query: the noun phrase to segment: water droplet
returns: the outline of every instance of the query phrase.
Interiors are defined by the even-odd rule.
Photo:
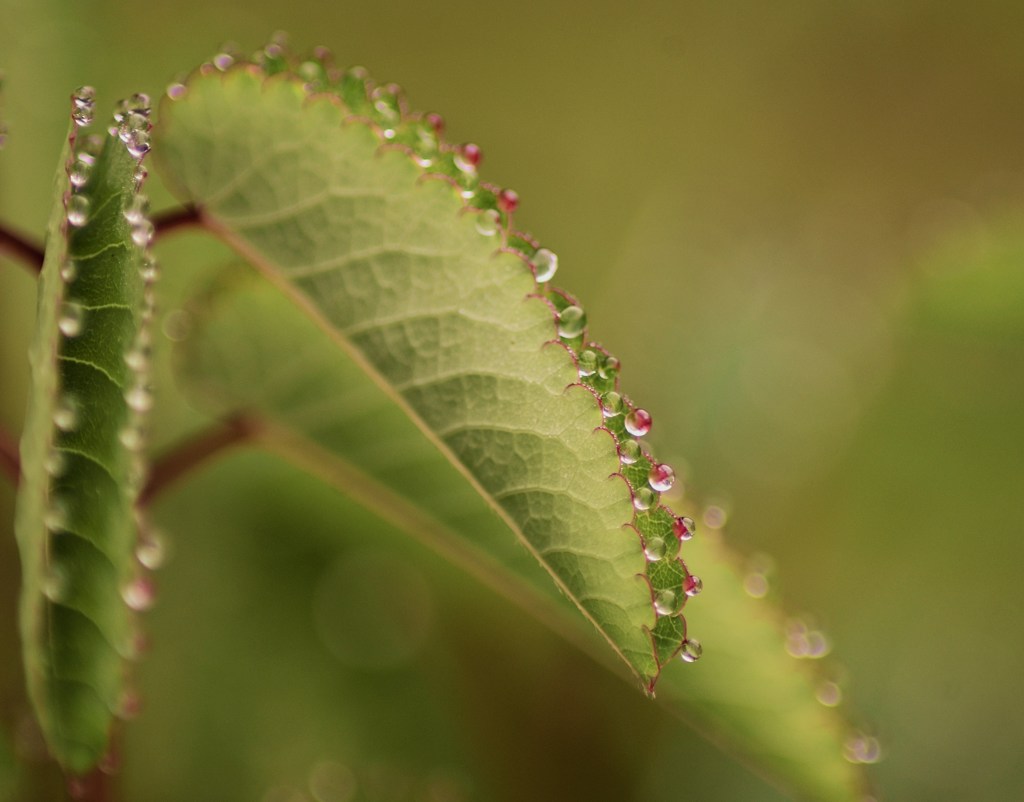
[[[642,455],[642,451],[638,442],[632,439],[624,438],[619,445],[619,456],[622,463],[628,465],[634,464],[639,460]]]
[[[148,117],[151,110],[151,101],[149,95],[145,93],[135,93],[126,100],[122,101],[125,107],[129,112],[133,112]]]
[[[819,659],[827,655],[830,650],[830,644],[823,632],[816,630],[812,630],[807,633],[807,638],[808,648],[806,656],[811,659]]]
[[[673,523],[673,531],[676,536],[681,542],[690,540],[694,535],[696,528],[695,522],[689,517],[680,516],[675,519]]]
[[[149,411],[153,405],[153,397],[151,392],[144,384],[135,384],[125,395],[125,399],[129,407],[134,411],[138,413],[143,413]]]
[[[51,498],[43,517],[44,526],[49,532],[54,533],[62,532],[67,530],[69,518],[67,509],[67,505],[63,498]]]
[[[535,278],[537,282],[542,284],[551,281],[557,272],[558,266],[558,258],[555,253],[545,248],[539,248],[533,256],[532,262],[534,266]]]
[[[633,498],[633,504],[636,509],[642,511],[649,509],[658,502],[658,495],[651,489],[644,487],[635,491]]]
[[[493,209],[482,210],[477,216],[476,223],[476,228],[479,233],[484,236],[492,236],[496,234],[500,226],[500,215],[498,211]]]
[[[847,739],[844,745],[844,756],[850,763],[865,764],[872,764],[878,762],[881,758],[881,748],[878,739],[864,734],[857,734]]]
[[[231,54],[226,52],[222,52],[217,54],[213,57],[212,62],[217,69],[221,71],[225,71],[233,65],[235,60]]]
[[[560,336],[568,339],[572,339],[581,335],[586,326],[587,320],[585,311],[579,306],[572,305],[567,307],[560,312],[558,319],[558,332]]]
[[[770,587],[768,579],[766,575],[757,571],[751,571],[745,577],[743,583],[745,592],[750,596],[757,599],[765,598],[768,594]]]
[[[80,412],[79,403],[72,395],[65,393],[59,399],[54,408],[52,419],[55,426],[62,431],[69,432],[75,429],[79,422]]]
[[[177,309],[167,313],[163,321],[161,329],[165,336],[173,342],[183,342],[190,336],[192,329],[193,322],[191,313],[187,310],[183,309]]]
[[[715,505],[711,505],[704,510],[703,519],[703,523],[710,529],[719,529],[725,526],[727,519],[727,513],[722,507]]]
[[[702,647],[699,641],[692,638],[690,638],[683,642],[680,654],[681,660],[688,663],[693,663],[700,659],[702,655]]]
[[[148,129],[148,120],[146,115],[139,111],[131,110],[128,108],[127,101],[122,101],[121,109],[114,117],[118,121],[117,132],[119,139],[123,142],[127,142],[131,135],[136,132]]]
[[[510,189],[501,189],[497,196],[497,202],[499,209],[507,214],[513,213],[519,205],[519,198],[517,193]]]
[[[57,448],[50,447],[44,462],[44,468],[48,475],[52,477],[59,477],[65,473],[67,466],[67,458],[65,452]]]
[[[118,437],[122,445],[130,451],[136,452],[142,449],[145,441],[144,433],[141,427],[136,424],[129,424],[120,430]]]
[[[85,310],[79,303],[72,301],[65,301],[62,305],[58,321],[58,328],[65,337],[73,338],[79,335],[83,330],[85,318]]]
[[[182,82],[174,82],[169,84],[166,90],[167,97],[172,100],[178,100],[185,96],[187,92],[187,87]]]
[[[127,139],[124,140],[128,151],[135,159],[141,159],[150,149],[150,136],[147,130],[135,130],[130,133]]]
[[[819,685],[816,691],[816,698],[819,703],[827,707],[836,707],[841,703],[842,697],[842,691],[838,683],[831,681],[823,681]]]
[[[123,693],[118,704],[117,716],[123,720],[130,720],[135,718],[141,712],[142,706],[142,700],[140,695],[134,691],[128,690]]]
[[[646,539],[644,549],[645,555],[648,561],[655,562],[663,559],[666,553],[666,545],[663,539],[657,536],[652,536]]]
[[[635,408],[629,412],[625,418],[624,423],[626,430],[631,434],[637,437],[642,437],[649,433],[652,427],[652,417],[646,410],[639,408]]]
[[[379,122],[388,127],[392,127],[400,122],[402,115],[401,111],[402,105],[402,91],[400,86],[394,83],[375,88],[372,92],[370,99],[374,109],[378,115]]]
[[[126,365],[135,372],[139,372],[143,371],[148,367],[150,362],[148,349],[142,347],[134,346],[125,353],[123,358]]]
[[[322,88],[325,80],[325,73],[323,65],[315,60],[306,60],[300,64],[297,70],[298,75],[306,82],[306,90],[310,92],[314,92]]]
[[[140,262],[139,267],[140,276],[145,283],[149,284],[155,282],[159,275],[159,264],[153,257],[147,254],[143,258]]]
[[[72,260],[68,260],[61,266],[60,273],[61,279],[65,284],[69,284],[77,278],[78,272],[78,268],[77,263]]]
[[[688,574],[683,583],[683,588],[684,592],[689,598],[697,595],[703,590],[703,582],[697,575]]]
[[[148,175],[148,171],[140,164],[136,168],[133,175],[134,189],[136,192],[140,190]]]
[[[602,379],[611,380],[616,377],[620,369],[620,361],[615,357],[608,354],[598,367],[598,374]]]
[[[786,650],[792,657],[804,659],[818,659],[827,655],[830,650],[830,646],[827,639],[823,633],[809,628],[805,622],[794,618],[786,623]]]
[[[150,570],[158,570],[164,563],[166,556],[166,547],[164,538],[158,531],[149,530],[141,533],[135,551],[136,557],[140,564]]]
[[[75,124],[80,127],[88,126],[93,122],[95,102],[95,89],[90,86],[81,86],[72,94],[72,118]]]
[[[445,128],[445,122],[442,116],[437,113],[428,113],[424,118],[425,122],[432,128],[437,137],[442,136]]]
[[[69,588],[69,579],[66,570],[58,566],[50,565],[43,582],[42,591],[45,597],[50,601],[54,603],[60,603],[66,600]]]
[[[666,492],[673,486],[675,479],[675,474],[673,469],[667,464],[656,464],[651,467],[648,476],[648,481],[652,489],[658,492]]]
[[[95,157],[87,153],[80,153],[69,169],[69,178],[71,185],[77,189],[82,188],[88,181],[93,167],[95,163]]]
[[[131,227],[131,236],[133,241],[138,247],[143,248],[149,245],[152,239],[154,232],[154,227],[151,221],[147,219],[144,219]]]
[[[352,802],[357,796],[357,778],[352,769],[345,765],[334,762],[322,762],[315,765],[310,774],[308,784],[313,797],[318,802]],[[424,797],[440,802],[444,800],[456,802],[464,797],[459,794],[432,794],[428,792]],[[281,795],[282,800],[295,798],[289,791]],[[271,799],[269,795],[260,802],[276,802],[277,796]]]
[[[145,218],[149,210],[149,201],[146,195],[138,194],[133,197],[129,203],[124,209],[123,214],[126,220],[131,224],[135,225],[141,223]]]
[[[482,160],[482,150],[475,144],[469,143],[461,146],[455,151],[453,160],[456,168],[465,173],[470,174],[475,174],[478,166]]]
[[[152,581],[145,577],[137,577],[123,587],[121,593],[123,599],[130,609],[141,612],[150,609],[155,601],[155,587]]]
[[[598,356],[596,352],[588,349],[579,354],[577,361],[578,372],[580,376],[585,377],[593,375],[596,370]]]
[[[610,391],[602,396],[601,402],[602,412],[605,418],[609,418],[617,416],[622,413],[623,403],[621,395],[615,391]]]
[[[81,227],[87,222],[90,211],[90,202],[88,196],[77,194],[72,194],[68,199],[66,208],[67,216],[67,220],[70,225],[76,227]]]
[[[654,606],[656,613],[661,616],[671,615],[675,612],[676,604],[676,594],[670,590],[662,590],[655,595]]]

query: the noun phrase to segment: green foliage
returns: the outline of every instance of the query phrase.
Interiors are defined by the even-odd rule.
[[[872,757],[850,747],[843,718],[817,700],[820,679],[794,662],[792,640],[771,602],[750,597],[729,553],[665,505],[675,475],[644,445],[651,418],[622,392],[618,361],[590,339],[586,316],[578,301],[550,284],[558,258],[513,225],[516,196],[479,180],[475,148],[445,144],[437,117],[409,113],[398,87],[374,85],[360,70],[338,71],[326,56],[296,63],[275,43],[247,63],[225,54],[167,92],[154,136],[154,154],[167,185],[195,211],[195,221],[233,247],[242,260],[193,296],[190,333],[177,354],[181,383],[220,417],[241,412],[259,421],[259,443],[312,473],[519,605],[615,671],[625,665],[644,689],[671,711],[729,745],[781,785],[811,799],[857,800],[864,784],[855,763]],[[116,125],[85,182],[67,182],[82,159],[73,149],[62,158],[39,296],[32,390],[22,450],[18,527],[24,574],[22,624],[29,689],[50,751],[72,775],[91,771],[107,752],[114,716],[125,711],[125,659],[134,655],[134,624],[129,608],[148,605],[149,535],[135,506],[144,474],[141,416],[150,408],[148,321],[153,317],[152,265],[145,253],[152,230],[138,188],[137,159],[148,150],[148,109],[120,106]],[[702,647],[689,633],[683,609],[713,647],[697,667]],[[691,610],[688,600],[703,588],[686,563],[699,567],[710,589]]]
[[[143,246],[132,238],[145,225],[138,202],[137,158],[116,135],[104,137],[100,149],[79,146],[75,124],[58,169],[44,265],[40,278],[36,338],[30,355],[33,381],[21,451],[22,481],[19,493],[17,531],[23,569],[21,627],[30,695],[53,755],[64,767],[81,773],[96,764],[107,750],[109,733],[124,696],[124,660],[132,654],[134,639],[129,600],[138,606],[146,589],[134,562],[137,528],[134,503],[142,476],[140,457],[142,416],[149,406],[145,322],[152,315],[152,300],[144,291]],[[83,93],[74,103],[90,108],[93,100]]]
[[[245,406],[270,422],[263,444],[344,491],[521,606],[571,642],[580,643],[600,660],[603,653],[587,643],[584,621],[574,614],[523,549],[517,548],[503,525],[469,484],[378,386],[300,309],[247,268],[228,268],[191,306],[193,330],[176,360],[195,393],[214,409],[226,411]],[[707,587],[687,613],[703,632],[714,633],[714,642],[696,667],[670,666],[659,680],[657,700],[679,718],[693,719],[789,785],[822,800],[856,799],[859,782],[855,767],[842,757],[847,728],[835,708],[822,705],[816,698],[824,681],[805,659],[802,666],[784,647],[784,623],[772,602],[751,596],[744,588],[742,576],[712,530],[684,543],[687,554],[700,567]],[[799,654],[799,643],[786,643],[790,651]]]

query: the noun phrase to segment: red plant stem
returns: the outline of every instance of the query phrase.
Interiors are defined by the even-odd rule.
[[[98,767],[88,774],[68,778],[67,787],[70,798],[76,802],[110,802],[114,798],[112,793],[110,777]]]
[[[167,489],[217,455],[229,449],[253,440],[261,429],[259,421],[250,414],[238,413],[173,447],[155,461],[147,483],[139,495],[139,506],[145,506]]]
[[[18,443],[16,438],[9,432],[0,427],[0,471],[8,476],[16,487],[20,480],[20,463]]]
[[[28,237],[5,226],[0,223],[0,252],[4,252],[22,262],[34,275],[38,275],[42,268],[44,259],[44,251],[42,246],[31,241]]]
[[[179,229],[202,225],[202,217],[197,207],[190,205],[186,205],[179,208],[164,211],[154,215],[152,220],[154,227],[154,239],[158,239]]]

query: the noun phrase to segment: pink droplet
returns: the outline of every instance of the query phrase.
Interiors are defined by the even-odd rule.
[[[130,609],[137,611],[144,611],[149,609],[155,601],[156,592],[154,583],[146,577],[138,577],[127,584],[122,590],[122,597]]]
[[[693,537],[695,530],[695,524],[692,519],[685,517],[677,517],[673,523],[673,532],[680,541],[685,541],[689,540]]]
[[[497,196],[497,202],[500,209],[508,215],[515,211],[519,203],[519,198],[517,193],[510,189],[502,189]]]
[[[142,708],[142,701],[141,697],[138,693],[129,690],[124,693],[120,700],[118,708],[118,715],[121,719],[128,720],[134,719],[138,715]]]
[[[445,127],[445,121],[440,114],[434,112],[426,114],[425,119],[426,123],[434,130],[435,134],[439,137],[443,134]]]
[[[474,169],[479,166],[483,156],[480,147],[472,143],[467,143],[462,146],[460,150],[460,155],[465,163]]]
[[[684,581],[683,585],[683,589],[686,595],[690,597],[697,595],[703,588],[703,584],[701,579],[695,575],[689,574]]]
[[[639,408],[634,408],[626,417],[624,422],[626,430],[631,434],[638,437],[644,436],[649,433],[652,427],[652,417],[646,410]]]
[[[655,464],[650,470],[648,478],[649,483],[652,489],[658,492],[665,492],[673,486],[675,478],[674,470],[668,464]]]

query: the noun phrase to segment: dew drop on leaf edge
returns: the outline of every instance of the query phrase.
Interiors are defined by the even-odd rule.
[[[703,650],[700,642],[692,637],[683,642],[680,653],[680,657],[683,662],[693,663],[700,659]]]
[[[66,207],[67,221],[72,227],[80,227],[86,224],[88,220],[90,211],[90,199],[84,195],[74,194],[68,198]]]
[[[560,312],[558,318],[558,332],[560,336],[568,339],[572,339],[581,335],[586,326],[587,320],[585,311],[579,306],[573,305],[567,307]]]
[[[620,460],[623,464],[628,465],[634,464],[639,460],[642,455],[642,451],[638,442],[630,438],[624,438],[619,445],[619,454]]]
[[[666,545],[662,537],[652,536],[645,541],[645,556],[648,561],[655,562],[663,559],[666,553]]]
[[[665,616],[670,615],[675,611],[676,599],[676,594],[671,590],[662,590],[655,594],[654,605],[656,613],[660,616]]]
[[[547,248],[540,248],[535,253],[532,260],[534,267],[536,281],[541,284],[547,283],[553,279],[558,269],[558,256]]]
[[[624,420],[624,424],[627,431],[634,436],[639,437],[647,435],[650,431],[652,427],[652,417],[645,409],[635,408],[627,414]]]
[[[665,492],[671,489],[675,480],[675,474],[673,469],[668,464],[655,464],[650,468],[648,479],[650,485],[652,489],[658,492]]]
[[[692,518],[681,516],[675,519],[673,523],[673,531],[676,536],[681,542],[690,540],[693,536],[696,530],[696,525]]]
[[[60,314],[58,320],[58,327],[60,331],[65,337],[72,338],[77,337],[83,330],[85,318],[85,310],[79,303],[72,301],[65,301],[61,307]]]

